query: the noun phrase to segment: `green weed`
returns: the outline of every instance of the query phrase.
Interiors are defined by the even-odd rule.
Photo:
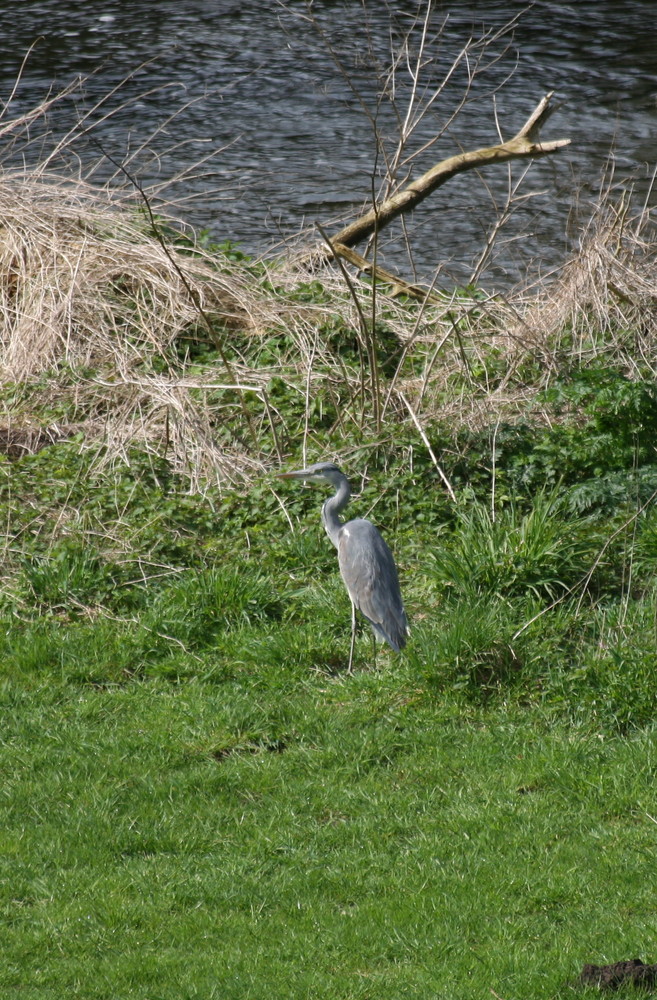
[[[431,556],[436,581],[463,597],[476,597],[485,593],[504,599],[528,594],[540,600],[545,598],[552,600],[583,576],[592,556],[592,545],[586,534],[587,521],[563,516],[563,499],[556,491],[539,493],[525,511],[514,503],[493,511],[488,504],[475,500],[464,504],[457,512],[453,534],[442,537]]]

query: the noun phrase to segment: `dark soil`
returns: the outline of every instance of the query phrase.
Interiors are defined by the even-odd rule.
[[[630,984],[640,989],[651,990],[657,985],[657,964],[650,965],[644,964],[640,959],[634,959],[601,966],[590,964],[584,965],[580,978],[581,985],[590,985],[606,989],[614,990],[625,984]]]

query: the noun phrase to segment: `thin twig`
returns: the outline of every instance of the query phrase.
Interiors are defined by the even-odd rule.
[[[420,423],[409,402],[401,391],[398,390],[398,395],[406,407],[412,420],[418,431],[427,449],[435,467],[447,490],[453,502],[457,502],[456,496],[450,483],[437,460],[427,436]]]
[[[497,437],[500,421],[500,416],[498,415],[495,426],[492,439],[492,472],[491,495],[491,521],[495,524],[496,516],[496,483],[497,461],[497,454],[496,447]]]
[[[344,265],[339,257],[335,257],[350,294],[355,306],[359,320],[362,341],[367,352],[368,331],[367,333],[367,320],[361,306],[353,283]],[[327,244],[329,248],[333,248],[327,233],[319,223],[315,222],[316,227],[323,239]],[[365,387],[364,374],[361,367],[361,382],[362,404],[364,407]]]
[[[277,501],[285,517],[288,522],[291,532],[294,533],[295,531],[294,525],[289,515],[284,503],[280,497],[273,488],[270,487],[270,491]]]

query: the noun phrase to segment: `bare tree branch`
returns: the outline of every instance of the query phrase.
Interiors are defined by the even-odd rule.
[[[333,246],[352,247],[379,231],[400,215],[412,210],[434,191],[457,174],[492,164],[503,163],[513,159],[548,155],[569,144],[571,139],[562,139],[540,142],[538,137],[541,128],[554,109],[549,105],[554,92],[549,92],[542,99],[518,133],[510,140],[496,145],[458,154],[440,162],[424,174],[344,228],[330,240]]]

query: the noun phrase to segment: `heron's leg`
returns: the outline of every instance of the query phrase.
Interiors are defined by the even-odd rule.
[[[351,641],[349,659],[347,670],[348,674],[352,672],[353,660],[355,644],[356,630],[356,610],[353,601],[351,605],[352,611],[352,618]]]
[[[372,665],[374,670],[376,670],[377,648],[377,640],[376,635],[373,630],[371,630],[372,638]]]

